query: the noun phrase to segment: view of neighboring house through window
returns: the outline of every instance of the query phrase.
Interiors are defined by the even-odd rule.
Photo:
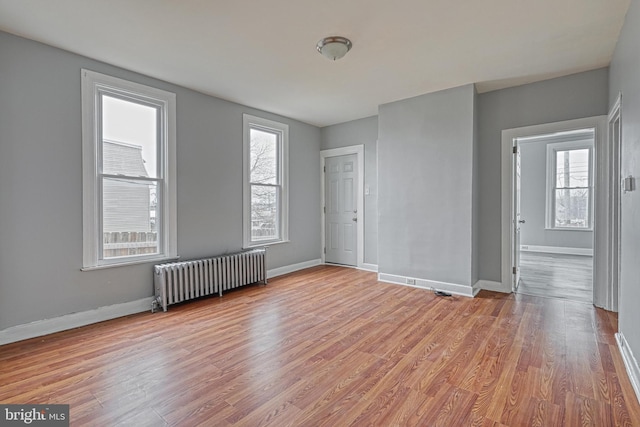
[[[547,146],[548,170],[547,221],[547,228],[566,229],[590,229],[592,225],[592,194],[593,184],[592,161],[593,142],[591,141],[568,142],[551,144]]]
[[[102,230],[103,237],[102,252],[104,258],[143,254],[157,254],[159,249],[157,236],[156,219],[158,175],[157,166],[157,143],[158,111],[156,107],[103,95],[101,99],[102,103],[102,136],[101,140],[102,156]]]
[[[83,112],[84,226],[84,268],[175,256],[175,185],[172,181],[174,176],[175,130],[170,128],[175,121],[175,94],[92,72],[83,69]]]
[[[288,126],[283,124],[244,114],[244,145],[245,161],[244,194],[245,198],[244,209],[244,247],[263,245],[287,240],[287,170]]]

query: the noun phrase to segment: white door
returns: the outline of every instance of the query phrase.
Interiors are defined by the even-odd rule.
[[[349,154],[344,156],[327,157],[325,161],[325,262],[355,266],[357,262],[357,228],[358,214],[357,209],[358,173],[357,154]]]
[[[516,290],[520,281],[520,225],[526,221],[521,218],[520,197],[521,189],[521,153],[517,144],[514,148],[514,180],[515,178],[514,187],[515,190],[514,195],[514,245],[513,252],[514,256],[513,263],[513,290]]]

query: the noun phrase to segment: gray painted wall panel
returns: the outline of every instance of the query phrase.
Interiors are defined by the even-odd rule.
[[[637,47],[640,39],[640,2],[632,1],[621,33],[611,65],[610,78],[610,103],[612,107],[620,91],[622,94],[621,120],[622,124],[622,163],[621,168],[622,176],[631,176],[635,177],[636,190],[622,195],[621,266],[619,309],[619,330],[625,337],[636,359],[640,359],[640,311],[637,307],[640,303],[640,288],[639,284],[640,268],[638,261],[640,257],[640,191],[637,186],[640,182],[640,52]]]
[[[281,121],[290,125],[290,243],[271,246],[268,252],[268,267],[272,268],[320,258],[320,173],[319,166],[320,130],[316,127],[195,92],[51,47],[0,32],[0,211],[0,330],[16,325],[152,296],[152,264],[146,264],[82,272],[82,186],[80,69],[85,68],[174,92],[177,96],[178,250],[184,260],[241,249],[242,240],[242,114],[247,113]]]
[[[321,128],[321,149],[323,150],[358,145],[364,145],[365,168],[364,173],[365,185],[369,187],[369,195],[364,195],[364,262],[370,264],[378,264],[378,218],[377,153],[378,123],[378,116],[370,117]]]
[[[480,94],[478,98],[479,159],[478,184],[480,189],[479,214],[479,277],[484,280],[501,281],[501,165],[500,160],[501,130],[534,125],[608,114],[608,67],[596,70],[492,92]]]
[[[378,170],[379,174],[379,272],[465,285],[471,285],[473,138],[474,86],[468,85],[379,106]]]
[[[528,245],[545,246],[593,249],[593,231],[579,231],[549,230],[545,229],[546,201],[546,181],[547,143],[539,142],[520,144],[521,160],[521,218],[526,221],[521,227],[521,245]]]

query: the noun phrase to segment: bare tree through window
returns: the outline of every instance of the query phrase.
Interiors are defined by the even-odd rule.
[[[278,167],[278,133],[252,128],[250,132],[250,172],[251,194],[251,232],[252,240],[272,239],[278,236],[277,223],[278,210],[280,193]]]
[[[289,129],[288,125],[263,118],[244,114],[243,120],[243,247],[264,246],[288,241],[288,163]]]

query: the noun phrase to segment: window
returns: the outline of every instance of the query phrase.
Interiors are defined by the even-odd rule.
[[[157,260],[176,257],[175,152],[175,94],[87,70],[82,70],[83,172],[83,269]]]
[[[587,230],[592,229],[593,183],[592,161],[593,145],[593,139],[585,141],[566,142],[547,144],[547,204],[546,227],[550,229]]]
[[[288,241],[288,125],[244,114],[243,119],[243,149],[244,163],[243,220],[244,224],[243,231],[244,247],[261,246]]]

